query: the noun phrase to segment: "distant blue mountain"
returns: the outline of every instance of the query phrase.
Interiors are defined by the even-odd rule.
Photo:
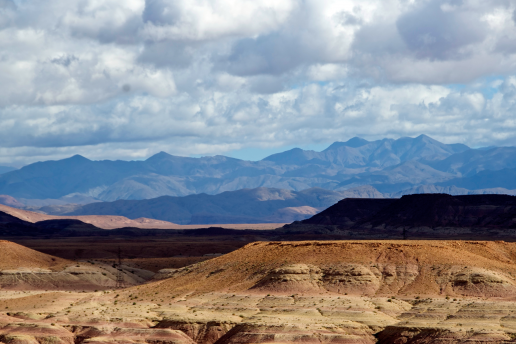
[[[425,135],[422,135],[415,138],[386,139],[369,142],[369,141],[356,137],[344,142],[335,142],[322,152],[306,151],[296,148],[285,152],[272,155],[264,159],[264,161],[270,161],[279,164],[286,164],[297,165],[312,164],[331,165],[348,168],[373,167],[384,167],[396,165],[409,160],[423,160],[431,161],[444,159],[451,155],[469,150],[469,147],[461,144],[455,144],[449,145],[441,143]]]
[[[499,148],[468,150],[450,156],[438,161],[432,161],[428,163],[428,165],[440,171],[456,174],[459,176],[472,176],[484,170],[490,170],[494,171],[509,168],[516,168],[516,147],[499,147]]]
[[[53,207],[45,207],[41,209],[46,212],[61,215],[117,215],[124,216],[134,219],[142,217],[151,218],[183,224],[265,223],[285,223],[307,218],[319,211],[332,205],[344,197],[355,197],[365,195],[372,198],[378,198],[382,195],[371,187],[363,187],[339,192],[315,188],[308,189],[298,192],[282,189],[266,188],[246,189],[225,192],[215,195],[200,194],[181,197],[164,196],[146,200],[120,200],[113,202],[101,202],[78,206],[70,212],[64,213],[52,212]]]
[[[264,187],[299,191],[315,187],[330,190],[344,190],[364,185],[370,185],[385,193],[393,193],[426,185],[439,185],[482,188],[493,184],[479,172],[486,171],[500,171],[506,169],[516,169],[516,147],[505,147],[473,150],[463,144],[444,144],[424,135],[414,138],[386,139],[371,141],[356,137],[344,142],[335,142],[321,152],[304,150],[297,148],[270,156],[260,161],[247,161],[221,156],[196,158],[173,156],[164,152],[159,153],[143,161],[93,161],[77,155],[67,159],[35,163],[0,175],[0,194],[27,199],[56,199],[70,195],[85,195],[104,201],[149,199],[162,196],[182,196],[204,193],[212,195],[227,191]],[[510,175],[505,179],[499,176],[493,180],[507,180],[504,187],[512,187]],[[478,176],[469,181],[463,178]]]
[[[12,167],[6,166],[0,166],[0,174],[1,174],[12,171],[16,170],[17,169]]]
[[[516,169],[505,168],[503,169],[494,171],[490,170],[485,170],[480,172],[473,176],[461,178],[456,178],[436,184],[440,186],[454,186],[471,190],[483,189],[502,188],[510,190],[516,190]]]

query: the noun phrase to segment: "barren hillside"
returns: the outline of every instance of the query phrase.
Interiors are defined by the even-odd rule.
[[[267,343],[386,343],[436,344],[473,343],[513,343],[516,336],[516,282],[516,244],[500,242],[446,241],[307,241],[303,242],[271,242],[253,243],[226,255],[178,269],[169,268],[161,271],[156,277],[165,279],[120,290],[84,293],[70,292],[33,292],[4,291],[0,299],[0,337],[0,341],[12,343],[163,343],[234,344]]]
[[[110,264],[104,264],[100,262],[88,261],[76,262],[60,258],[39,252],[9,241],[0,240],[0,290],[23,290],[93,290],[114,288],[117,268]],[[155,274],[150,271],[122,265],[120,269],[127,286],[143,283]]]
[[[183,293],[228,292],[253,291],[267,293],[331,293],[361,295],[423,295],[435,297],[448,295],[516,297],[516,243],[498,242],[448,241],[348,241],[314,242],[283,242],[253,243],[226,255],[180,270],[171,279],[141,288],[156,292],[164,292],[179,295]]]
[[[60,270],[66,266],[74,263],[71,261],[48,255],[28,248],[9,241],[0,240],[0,270],[27,268],[36,268],[45,269]]]

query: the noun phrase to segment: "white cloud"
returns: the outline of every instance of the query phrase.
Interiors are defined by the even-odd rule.
[[[263,34],[276,29],[287,19],[296,6],[296,0],[263,0],[259,1],[249,0],[178,0],[174,1],[160,0],[146,0],[143,15],[144,27],[142,31],[143,38],[158,41],[167,39],[172,40],[210,40],[230,36],[246,37]]]
[[[104,158],[141,157],[163,149],[176,154],[214,154],[247,147],[268,147],[343,140],[356,135],[372,138],[426,134],[447,142],[458,141],[473,145],[516,144],[514,132],[516,44],[515,3],[508,0],[344,0],[239,0],[132,0],[24,1],[0,0],[0,162],[29,162],[45,156],[61,157],[73,152]]]
[[[142,153],[149,154],[164,150],[177,154],[214,154],[247,147],[268,147],[294,145],[300,142],[328,142],[347,139],[357,134],[371,140],[383,137],[414,136],[425,133],[445,142],[460,141],[472,145],[512,143],[515,126],[513,115],[516,102],[516,82],[511,78],[500,87],[500,91],[490,100],[478,92],[453,91],[443,86],[410,85],[404,86],[343,87],[341,83],[314,84],[278,93],[257,95],[246,91],[214,93],[207,92],[197,98],[184,95],[167,98],[144,96],[127,97],[122,101],[117,99],[102,105],[73,105],[38,108],[16,106],[4,109],[0,123],[0,144],[6,151],[18,151],[20,146],[33,146],[46,152],[51,151],[55,154],[73,151],[92,157],[113,158],[122,154],[126,159]],[[100,147],[106,151],[99,154]]]
[[[315,64],[311,66],[307,69],[307,76],[309,80],[318,81],[324,81],[339,80],[345,78],[348,72],[346,66],[339,64],[328,63],[326,64]]]

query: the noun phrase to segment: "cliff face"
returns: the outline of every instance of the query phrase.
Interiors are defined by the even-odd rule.
[[[281,230],[289,232],[325,232],[344,233],[354,237],[377,238],[403,238],[407,239],[432,238],[491,239],[495,238],[504,239],[516,238],[516,197],[505,195],[475,195],[453,196],[445,194],[417,194],[404,196],[400,199],[344,199],[333,206],[307,220],[287,225]]]

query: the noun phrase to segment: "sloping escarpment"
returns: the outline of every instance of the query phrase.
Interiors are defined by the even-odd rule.
[[[380,277],[378,272],[359,264],[349,264],[326,269],[323,278],[325,289],[329,291],[338,293],[374,295],[378,290],[380,286]]]
[[[62,269],[64,266],[72,264],[73,262],[68,260],[48,255],[28,248],[9,241],[0,240],[0,270],[27,268],[34,268],[56,270]]]
[[[24,271],[13,270],[9,271],[0,271],[0,285],[3,289],[20,290],[63,290],[72,289],[91,290],[109,288],[114,287],[113,279],[103,275],[98,271],[65,272],[37,271]]]
[[[0,241],[0,288],[6,290],[92,290],[113,288],[115,284],[117,269],[111,265],[98,262],[75,262],[39,252],[9,241]],[[154,274],[149,271],[121,266],[122,275],[127,285],[141,284],[150,278]]]
[[[451,276],[450,280],[452,287],[457,294],[472,296],[503,297],[511,297],[516,296],[516,287],[514,279],[500,272],[473,267],[456,268],[449,272]]]
[[[301,221],[302,224],[319,225],[352,225],[359,221],[370,217],[382,209],[397,201],[396,199],[368,199],[346,198],[318,214],[308,219]]]

